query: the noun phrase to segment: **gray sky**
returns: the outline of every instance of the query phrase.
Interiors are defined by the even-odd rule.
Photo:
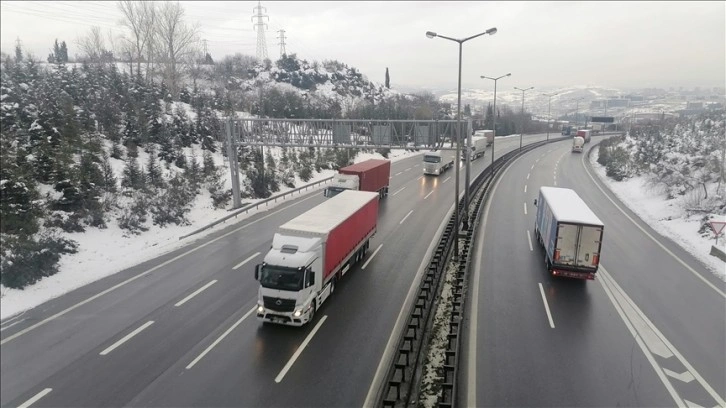
[[[357,68],[371,80],[383,83],[386,66],[390,72],[392,86],[440,88],[455,88],[457,84],[458,44],[441,38],[429,39],[424,34],[430,30],[453,38],[465,38],[495,26],[499,30],[494,36],[483,36],[466,42],[463,48],[462,85],[466,88],[492,89],[492,81],[479,79],[480,75],[498,76],[511,72],[513,76],[498,83],[501,88],[534,86],[539,90],[560,86],[597,85],[616,88],[726,86],[726,2],[448,2],[341,2],[288,2],[262,2],[269,17],[266,39],[269,57],[274,60],[279,57],[279,29],[285,29],[287,52],[309,60],[337,59]],[[95,25],[121,34],[120,17],[115,2],[35,1],[12,2],[0,1],[0,49],[11,54],[17,37],[25,48],[44,60],[55,38],[67,41],[71,57],[78,51],[74,41]],[[251,19],[256,2],[183,1],[188,21],[199,22],[203,38],[207,39],[210,52],[215,59],[237,52],[256,55],[256,36]]]

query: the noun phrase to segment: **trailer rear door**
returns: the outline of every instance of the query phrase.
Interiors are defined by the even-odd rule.
[[[600,241],[602,236],[603,227],[589,226],[585,225],[580,227],[580,242],[578,247],[577,260],[577,266],[586,267],[597,267],[599,262]]]
[[[569,265],[574,265],[576,260],[579,234],[579,226],[577,225],[560,223],[558,227],[557,241],[553,258],[553,263]]]

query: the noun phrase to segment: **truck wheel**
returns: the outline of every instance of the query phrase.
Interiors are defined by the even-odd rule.
[[[310,317],[308,321],[308,323],[309,323],[313,322],[315,314],[316,314],[316,300],[314,300],[312,305],[312,309]]]
[[[330,295],[332,295],[334,293],[335,289],[335,287],[337,279],[337,275],[331,280]]]

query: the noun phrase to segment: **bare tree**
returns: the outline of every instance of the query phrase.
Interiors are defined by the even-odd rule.
[[[136,63],[137,75],[141,73],[140,68],[141,62],[147,50],[147,46],[151,37],[155,15],[155,6],[152,2],[124,0],[118,2],[118,6],[124,17],[120,23],[129,30],[129,36],[126,40],[130,45],[133,57]]]
[[[164,65],[164,80],[173,96],[177,96],[179,91],[179,87],[182,74],[180,65],[194,51],[198,36],[199,29],[198,25],[189,26],[184,21],[184,11],[180,3],[166,2],[161,6],[157,16],[156,31],[158,40],[159,54],[161,61]]]
[[[113,62],[113,52],[107,48],[105,40],[100,27],[94,25],[86,35],[77,39],[76,42],[81,52],[81,58],[89,62],[105,64]]]
[[[197,80],[201,78],[205,72],[206,68],[205,66],[204,55],[202,51],[199,47],[194,47],[193,51],[189,53],[185,61],[186,69],[193,82],[193,87],[196,88]]]

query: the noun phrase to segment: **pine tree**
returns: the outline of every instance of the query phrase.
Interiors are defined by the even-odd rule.
[[[121,183],[121,186],[134,189],[139,190],[143,189],[145,183],[144,179],[145,175],[140,168],[136,157],[127,159],[126,165],[123,171],[123,175]]]
[[[173,139],[169,129],[169,126],[165,124],[162,124],[159,139],[160,150],[158,154],[160,158],[168,163],[174,162],[176,158],[176,151],[174,147]]]
[[[23,236],[31,236],[38,231],[38,218],[41,214],[41,209],[35,202],[40,198],[29,164],[24,161],[26,151],[17,149],[7,133],[1,133],[0,139],[0,188],[0,230],[4,234],[11,234]]]
[[[108,193],[117,193],[117,180],[110,162],[109,156],[104,152],[102,157],[101,168],[103,179],[102,190]]]
[[[215,163],[211,153],[205,149],[203,152],[203,174],[205,179],[208,180],[217,173],[217,167]]]
[[[390,89],[390,79],[388,67],[386,67],[385,80],[385,87],[389,89]]]
[[[195,195],[198,190],[203,178],[203,173],[202,168],[197,160],[195,155],[192,154],[187,163],[186,176],[190,186]]]
[[[277,165],[274,158],[271,153],[269,149],[268,149],[265,160],[266,162],[265,181],[267,186],[267,190],[271,193],[279,191],[279,183],[277,175]]]
[[[148,157],[147,166],[147,175],[148,183],[151,187],[158,188],[165,188],[165,183],[163,178],[162,171],[157,160],[157,156],[155,148],[152,146],[147,149]]]

